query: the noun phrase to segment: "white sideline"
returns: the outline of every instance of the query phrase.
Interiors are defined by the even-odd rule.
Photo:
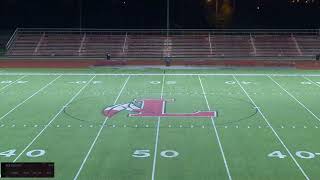
[[[224,163],[227,173],[229,180],[233,180],[232,179],[228,165],[224,152],[220,139],[215,123],[213,117],[211,117],[212,125],[214,129],[215,133],[218,143],[223,159]],[[208,110],[211,111],[211,109],[207,98],[206,93],[203,86],[202,81],[199,75],[198,77],[203,93],[207,106]]]
[[[23,150],[14,160],[13,162],[16,162],[21,155],[31,146],[34,142],[49,126],[58,116],[64,109],[67,106],[80,94],[85,87],[90,84],[90,83],[96,76],[93,77],[75,94],[63,107],[62,107],[54,117],[50,120],[48,124],[44,126],[44,127],[33,139]]]
[[[157,125],[156,138],[154,150],[153,168],[152,169],[152,180],[156,179],[153,177],[155,177],[156,161],[157,157],[158,143],[159,136],[160,122],[161,119],[159,115],[157,123]],[[163,95],[165,80],[165,76],[163,73],[162,85],[161,92],[161,96],[160,94],[161,99],[163,99]]]
[[[17,105],[5,114],[4,115],[0,117],[0,121],[5,117],[11,113],[13,111],[22,105],[30,99],[36,95],[50,85],[55,81],[63,75],[61,75],[59,76],[47,84],[36,92],[34,93],[23,101]]]
[[[301,102],[294,96],[289,92],[282,86],[276,81],[272,78],[273,77],[267,76],[276,84],[284,91],[292,98],[297,102],[305,109],[320,122],[320,118],[317,116],[309,109]]]
[[[114,73],[0,73],[0,75],[6,76],[11,75],[30,75],[37,76],[35,75],[42,76],[54,76],[58,75],[69,76],[94,76],[92,75],[101,76],[161,76],[164,74],[160,73],[132,73],[122,73],[124,74],[118,73],[120,74]],[[224,73],[207,73],[209,74],[201,73],[166,73],[166,75],[175,76],[269,76],[290,77],[301,77],[305,76],[310,77],[320,77],[320,74],[281,74],[253,73],[236,74]]]
[[[0,91],[10,86],[20,80],[27,76],[28,75],[23,75],[23,76],[12,82],[1,88]]]
[[[292,159],[303,175],[304,175],[305,179],[310,180],[310,179],[300,165],[290,151],[284,143],[280,137],[271,125],[265,116],[262,112],[260,108],[257,108],[258,111],[262,117],[268,125],[274,134],[285,149]],[[258,107],[251,97],[249,95],[235,76],[233,76],[233,77],[237,83],[249,99],[255,107]]]
[[[101,133],[103,128],[104,128],[106,123],[108,119],[108,117],[106,117],[102,125],[97,134],[88,151],[84,159],[83,160],[79,169],[74,177],[74,180],[76,180],[80,174],[82,169],[88,158],[93,148],[94,147],[97,140]],[[116,104],[125,87],[131,76],[128,76],[128,77],[123,85],[123,86],[119,93],[114,102],[114,104]]]

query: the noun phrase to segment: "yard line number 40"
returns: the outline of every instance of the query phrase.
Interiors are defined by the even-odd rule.
[[[25,153],[25,154],[27,157],[31,157],[31,158],[43,156],[45,154],[45,150],[39,149],[33,149],[35,150],[31,150]],[[16,149],[12,149],[2,152],[0,152],[0,158],[1,156],[8,157],[15,156],[16,154]]]
[[[312,159],[317,157],[315,156],[320,156],[320,153],[314,153],[307,151],[298,151],[294,154],[298,157],[302,159]],[[276,158],[283,159],[287,157],[288,156],[280,151],[274,151],[269,154],[268,153],[268,157],[272,158]]]

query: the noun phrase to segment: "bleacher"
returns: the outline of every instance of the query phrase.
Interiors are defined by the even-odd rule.
[[[161,58],[165,57],[182,58],[209,58],[232,57],[312,57],[320,53],[320,34],[319,30],[218,30],[214,31],[204,30],[201,31],[197,30],[172,30],[168,32],[160,30],[129,30],[125,31],[117,30],[86,30],[64,29],[17,29],[8,43],[6,55],[10,57],[17,57],[21,56],[25,57],[105,57],[108,53],[113,58],[121,58],[125,59],[136,58]]]

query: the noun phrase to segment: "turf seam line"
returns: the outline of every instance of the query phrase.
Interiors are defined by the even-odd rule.
[[[6,85],[0,89],[0,91],[1,91],[6,88],[14,84],[20,80],[26,77],[27,76],[29,75],[23,75],[23,76],[12,82]]]
[[[79,168],[79,169],[73,179],[76,180],[80,174],[93,148],[94,147],[97,140],[100,135],[101,131],[102,133],[103,128],[105,125],[108,119],[108,117],[106,117],[102,125],[97,134],[88,151]],[[122,88],[119,93],[114,102],[114,104],[116,104],[124,89],[131,76],[129,75],[125,82],[124,83]]]
[[[42,76],[54,76],[58,75],[69,76],[94,76],[92,75],[99,76],[161,76],[164,74],[160,73],[147,73],[143,74],[139,73],[131,73],[133,74],[127,73],[122,73],[124,74],[118,73],[68,73],[0,73],[0,76],[17,75],[32,75],[37,76],[35,75]],[[214,74],[210,73],[207,74],[203,73],[202,74],[192,73],[186,74],[188,73],[166,73],[166,75],[175,76],[269,76],[298,77],[306,76],[311,77],[319,77],[320,75],[320,74],[271,74],[263,73],[259,74],[255,73],[234,74],[226,73],[218,73]]]
[[[158,145],[159,137],[160,125],[161,117],[159,116],[158,118],[157,125],[155,144],[154,151],[152,171],[152,180],[154,180],[155,174],[156,164]],[[163,95],[165,80],[165,74],[163,74],[161,90],[160,98],[163,99]]]
[[[223,159],[224,163],[227,173],[229,180],[232,180],[231,174],[229,169],[228,165],[224,152],[221,141],[220,140],[220,139],[217,128],[216,129],[215,123],[213,117],[211,117],[212,126],[213,126],[215,133],[218,143]],[[205,91],[200,76],[198,76],[199,81],[202,89],[204,98],[206,102],[208,110],[211,111],[211,110]]]
[[[46,88],[62,76],[61,74],[60,76],[59,76],[53,80],[48,83],[40,89],[24,100],[17,105],[5,114],[4,115],[0,117],[0,121],[2,121],[3,117],[4,118],[16,109],[18,108],[30,99]]]
[[[45,126],[33,139],[23,150],[14,160],[13,162],[16,162],[21,155],[34,143],[37,139],[49,126],[60,114],[62,112],[63,112],[64,107],[70,104],[83,90],[84,89],[85,89],[96,76],[93,76],[77,93],[65,104],[67,105],[62,106],[62,107],[58,112]]]
[[[295,158],[292,154],[291,152],[284,143],[283,141],[278,134],[271,125],[270,123],[262,112],[260,108],[258,108],[258,112],[260,113],[262,117],[268,125],[274,134],[285,149],[292,159],[303,175],[304,175],[305,179],[310,180],[306,173],[305,172]],[[257,106],[256,104],[245,89],[243,87],[236,77],[234,75],[233,78],[237,83],[249,99],[255,106]]]
[[[297,102],[306,110],[320,122],[320,118],[317,116],[308,108],[294,96],[282,86],[276,81],[272,78],[273,77],[267,76],[276,84],[284,91],[292,98]]]

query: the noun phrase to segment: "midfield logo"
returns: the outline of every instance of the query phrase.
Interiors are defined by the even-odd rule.
[[[173,99],[169,100],[157,99],[145,99],[143,100],[134,100],[131,102],[123,104],[113,105],[106,108],[103,110],[104,115],[110,118],[117,114],[117,113],[125,110],[127,111],[134,112],[129,114],[130,117],[216,117],[218,112],[214,111],[199,111],[191,113],[167,113],[165,112],[166,108],[166,103],[169,102],[174,102],[174,100]]]

